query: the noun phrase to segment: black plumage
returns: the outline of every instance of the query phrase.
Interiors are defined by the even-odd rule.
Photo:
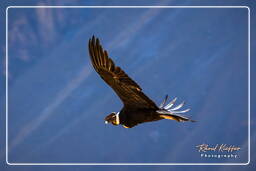
[[[186,112],[189,110],[180,111],[176,111],[184,105],[182,104],[174,108],[178,108],[175,110],[170,109],[175,101],[175,99],[170,103],[168,105],[164,106],[167,100],[168,95],[163,102],[159,107],[149,98],[143,93],[141,87],[126,74],[120,67],[116,66],[112,60],[108,55],[107,51],[103,49],[98,38],[95,38],[93,35],[92,39],[89,39],[89,43],[88,45],[90,58],[93,66],[96,71],[100,76],[116,93],[122,101],[124,105],[121,111],[117,113],[112,113],[105,118],[105,122],[110,122],[114,125],[118,125],[120,124],[127,128],[131,128],[138,124],[146,122],[150,122],[159,120],[164,119],[170,119],[178,121],[194,121],[185,117],[177,114]]]

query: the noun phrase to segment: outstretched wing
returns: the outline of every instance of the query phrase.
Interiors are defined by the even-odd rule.
[[[92,64],[95,69],[100,76],[116,93],[122,101],[126,107],[141,108],[149,108],[158,109],[158,108],[154,102],[145,95],[139,85],[134,81],[119,67],[115,65],[111,58],[108,57],[108,55],[107,51],[103,49],[97,37],[96,41],[94,35],[89,41],[89,52]]]

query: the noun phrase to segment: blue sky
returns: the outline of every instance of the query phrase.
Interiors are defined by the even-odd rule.
[[[204,9],[170,8],[166,9],[156,8],[140,8],[104,9],[100,8],[58,9],[47,8],[36,9],[12,8],[8,10],[9,98],[8,132],[9,142],[9,163],[59,163],[70,162],[75,163],[98,162],[114,162],[207,163],[248,162],[248,141],[248,10],[244,8],[218,8]],[[140,125],[131,129],[126,129],[104,124],[104,117],[113,111],[119,111],[122,107],[122,103],[110,88],[104,83],[93,69],[89,60],[87,45],[88,39],[93,35],[99,37],[104,48],[108,50],[110,56],[115,62],[119,66],[141,86],[146,94],[159,105],[167,93],[171,98],[178,97],[178,102],[187,101],[186,106],[192,110],[186,115],[196,120],[198,123],[179,123],[166,120]],[[213,145],[223,143],[241,147],[238,159],[209,159],[201,157],[195,146],[204,143]],[[37,1],[35,5],[72,5],[68,1],[61,4],[50,2]],[[230,4],[223,4],[219,3],[211,5],[251,5],[237,2]],[[164,1],[162,5],[177,5],[176,1]],[[0,157],[4,161],[5,149],[1,148]],[[1,50],[4,54],[5,43],[2,39]],[[255,127],[255,117],[252,117],[251,127]],[[182,5],[199,5],[183,1]],[[252,142],[255,142],[255,134],[252,134]],[[1,101],[6,97],[1,94]],[[225,169],[219,165],[218,170]],[[106,3],[102,5],[111,5],[111,2]],[[253,28],[256,23],[252,22]],[[256,73],[253,68],[252,74]],[[1,139],[5,138],[2,133]],[[124,3],[118,5],[128,5]],[[6,144],[1,143],[2,147]]]

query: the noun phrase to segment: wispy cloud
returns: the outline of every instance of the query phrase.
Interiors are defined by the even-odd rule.
[[[81,82],[84,80],[88,77],[91,71],[89,68],[90,68],[89,63],[88,65],[81,69],[81,70],[74,79],[70,81],[70,83],[63,88],[57,95],[53,100],[51,104],[50,104],[43,110],[41,114],[39,114],[39,117],[33,120],[21,129],[20,133],[19,131],[16,137],[11,143],[9,147],[9,151],[13,151],[11,150],[16,147],[19,144],[28,136],[35,130],[46,120],[51,116],[56,108],[81,84]]]
[[[42,124],[48,119],[50,118],[50,116],[54,114],[53,111],[71,94],[90,74],[92,70],[90,65],[89,63],[83,68],[82,68],[80,72],[71,80],[69,84],[59,91],[58,95],[53,99],[51,104],[50,104],[39,114],[37,118],[34,119],[25,126],[18,132],[16,137],[10,144],[9,148],[9,152],[19,144]],[[61,46],[63,47],[61,48],[67,48],[74,41],[76,41],[83,36],[94,27],[99,24],[100,24],[103,19],[104,19],[103,14],[98,17],[89,25],[90,26],[86,25],[80,29],[82,30],[76,35],[72,41],[63,43]]]
[[[117,48],[120,46],[126,46],[124,45],[133,38],[139,31],[140,30],[148,23],[152,20],[160,13],[162,9],[158,8],[153,8],[149,9],[140,16],[136,22],[131,25],[127,25],[126,29],[119,33],[111,42],[107,48],[113,48],[113,47]]]
[[[28,52],[30,48],[32,48],[34,45],[38,40],[36,35],[30,24],[25,16],[21,16],[16,20],[14,22],[10,27],[10,28],[8,31],[8,43],[9,51],[13,54],[10,56],[11,60],[10,58],[11,61],[13,57],[15,57],[23,61],[27,61],[30,60],[32,55]]]
[[[42,148],[52,144],[53,143],[59,138],[69,131],[81,122],[83,122],[86,117],[87,119],[88,115],[81,115],[77,117],[73,120],[69,122],[68,123],[65,127],[61,129],[58,133],[52,136],[51,137],[48,141],[46,141],[39,146],[37,147],[39,148],[37,148],[32,151],[31,150],[31,155],[35,154],[33,153],[38,153],[38,152],[43,149]],[[107,96],[101,97],[101,101],[100,102],[96,101],[93,103],[97,103],[98,106],[106,104],[107,101],[109,101],[109,97],[110,97],[108,94]],[[92,105],[93,107],[93,104]]]
[[[49,8],[37,8],[36,10],[37,20],[38,24],[37,25],[41,40],[45,43],[42,45],[49,45],[55,41],[57,37],[57,32],[55,24],[55,19],[53,15],[54,14],[53,11],[55,9]],[[37,5],[41,6],[45,5],[45,4],[41,2]]]

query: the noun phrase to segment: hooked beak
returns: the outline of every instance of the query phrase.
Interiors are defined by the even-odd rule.
[[[105,124],[108,124],[108,121],[105,121]]]

